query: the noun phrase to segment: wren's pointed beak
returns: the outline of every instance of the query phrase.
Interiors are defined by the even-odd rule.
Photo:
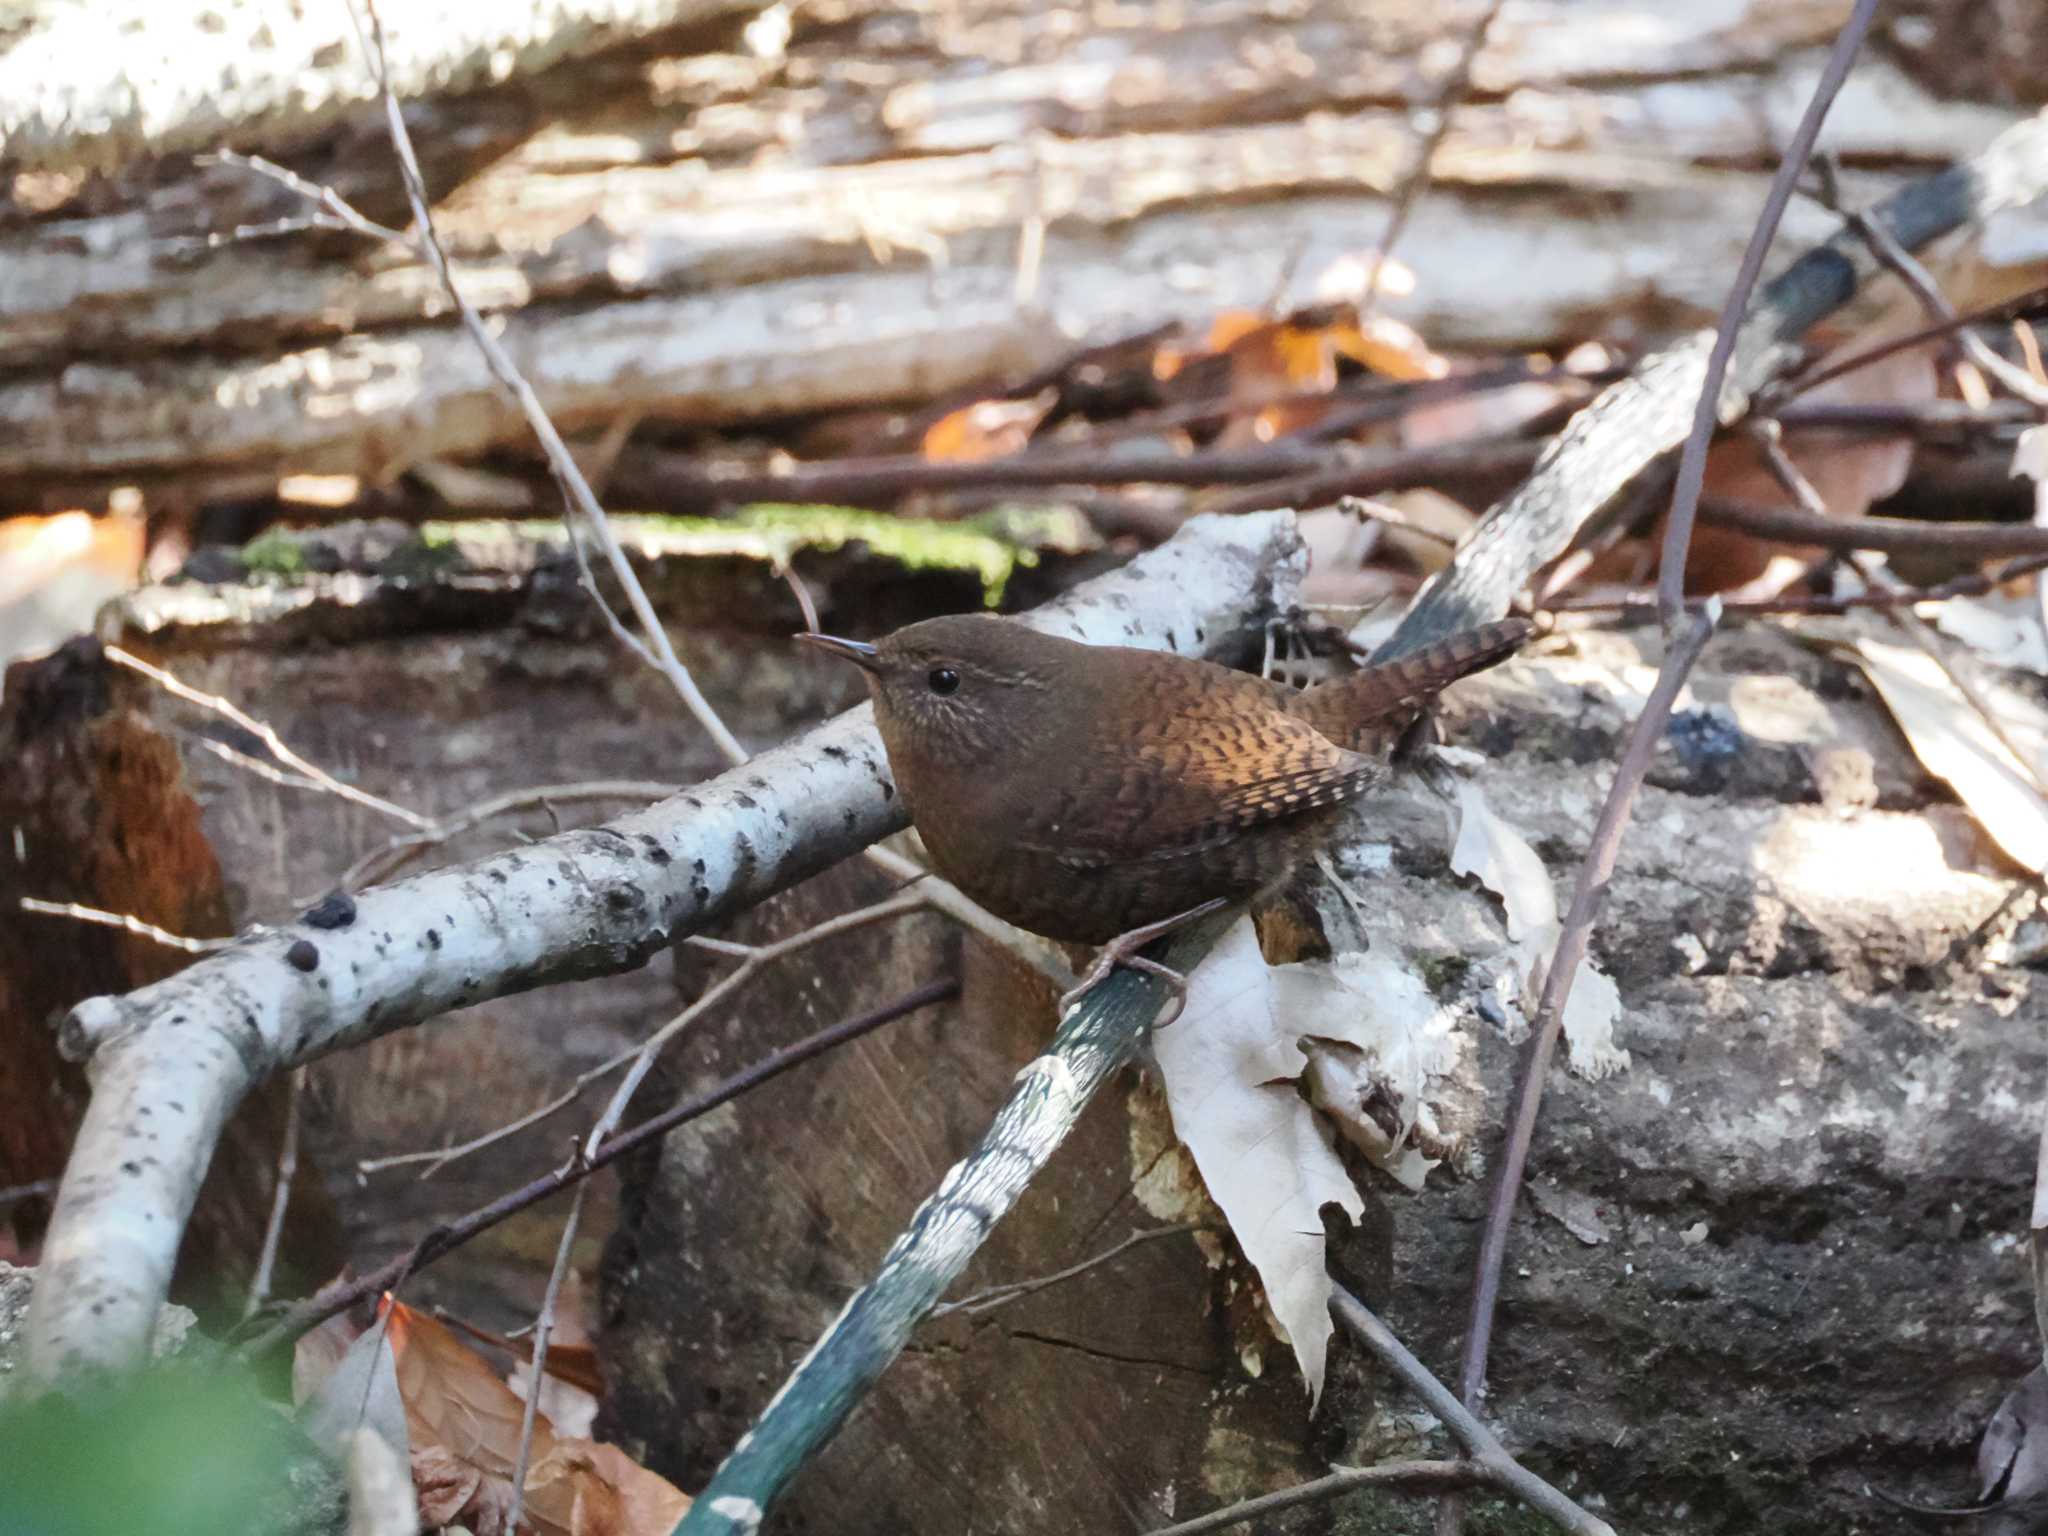
[[[871,673],[879,673],[881,669],[877,648],[869,643],[833,636],[806,632],[797,634],[794,638],[841,657]]]

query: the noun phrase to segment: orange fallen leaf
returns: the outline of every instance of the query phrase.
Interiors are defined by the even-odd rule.
[[[480,1354],[439,1321],[387,1298],[387,1322],[413,1450],[413,1470],[423,1518],[429,1524],[463,1523],[479,1536],[505,1536],[524,1405]],[[610,1445],[558,1435],[545,1413],[537,1415],[520,1527],[541,1536],[666,1536],[690,1503],[687,1496]]]
[[[925,430],[921,446],[923,457],[930,462],[980,462],[1013,454],[1023,449],[1055,401],[1056,391],[1048,389],[1026,400],[1001,399],[980,401],[945,415]]]

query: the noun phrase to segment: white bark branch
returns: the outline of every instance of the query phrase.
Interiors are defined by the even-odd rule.
[[[156,985],[79,1004],[61,1025],[64,1050],[91,1059],[95,1089],[59,1193],[30,1324],[29,1367],[44,1382],[83,1368],[124,1366],[138,1358],[167,1287],[180,1237],[224,1121],[245,1093],[269,1074],[457,1008],[544,984],[613,973],[638,965],[676,937],[756,902],[902,826],[904,818],[866,705],[681,795],[615,821],[318,905],[296,923],[258,933]],[[1289,513],[1194,519],[1176,539],[1033,615],[1034,623],[1081,639],[1216,653],[1293,602],[1307,561]]]

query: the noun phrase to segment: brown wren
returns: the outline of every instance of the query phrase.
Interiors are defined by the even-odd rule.
[[[1385,770],[1363,747],[1452,681],[1502,660],[1526,642],[1534,626],[1517,619],[1482,626],[1406,656],[1303,691],[1178,654],[1126,647],[1086,645],[993,615],[959,615],[915,623],[872,644],[815,634],[798,637],[863,667],[896,786],[938,872],[995,915],[1051,939],[1110,945],[1075,995],[1120,963],[1165,970],[1134,955],[1140,944],[1192,918],[1277,888],[1326,835],[1339,807],[1377,783]]]

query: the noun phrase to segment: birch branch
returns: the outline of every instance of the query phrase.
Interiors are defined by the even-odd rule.
[[[637,966],[674,939],[757,902],[900,828],[906,821],[866,705],[683,794],[615,821],[318,905],[298,921],[253,935],[165,980],[127,995],[82,1001],[60,1025],[66,1054],[91,1061],[95,1088],[58,1196],[29,1327],[30,1372],[44,1383],[81,1369],[127,1366],[139,1358],[166,1290],[181,1233],[225,1119],[246,1092],[271,1073],[477,1002],[554,982],[611,974]],[[1083,639],[1222,655],[1293,602],[1306,559],[1289,513],[1195,519],[1171,542],[1032,615],[1033,623]]]
[[[1453,562],[1425,588],[1380,657],[1383,661],[1502,614],[1529,577],[1568,548],[1581,530],[1650,464],[1685,440],[1706,376],[1714,332],[1699,332],[1652,354],[1578,413],[1544,452],[1530,477],[1471,529]],[[1796,360],[1795,342],[1812,325],[1841,308],[1883,267],[1861,234],[1847,226],[1826,242],[1806,252],[1763,288],[1741,325],[1717,407],[1724,426],[1741,418],[1763,388],[1784,376]],[[2048,116],[2037,116],[2000,134],[1979,156],[1904,187],[1869,212],[1868,219],[1906,249],[1918,249],[2002,210],[2024,205],[2048,190]]]

